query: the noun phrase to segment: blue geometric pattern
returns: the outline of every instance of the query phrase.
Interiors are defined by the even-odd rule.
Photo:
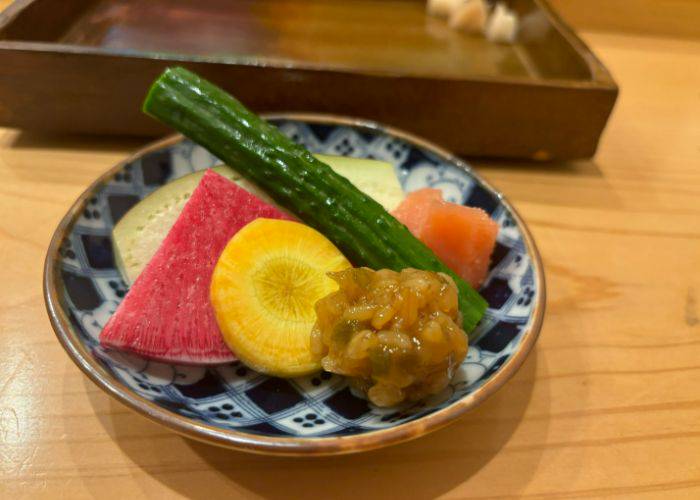
[[[238,362],[211,368],[180,366],[151,361],[126,353],[101,349],[98,342],[99,333],[129,288],[115,267],[111,243],[111,228],[131,206],[160,186],[182,175],[219,164],[219,160],[202,148],[186,140],[146,155],[127,165],[103,186],[97,188],[60,247],[61,267],[67,311],[84,344],[110,373],[134,392],[164,408],[188,418],[226,429],[272,436],[325,436],[359,434],[415,420],[452,404],[474,391],[498,370],[518,348],[525,327],[531,322],[536,283],[531,258],[527,253],[520,230],[497,194],[480,183],[471,173],[446,162],[429,152],[382,131],[349,126],[322,125],[286,120],[275,122],[285,134],[314,152],[385,160],[393,164],[406,192],[426,187],[439,187],[450,201],[480,207],[490,213],[501,227],[490,273],[481,291],[491,306],[477,329],[466,359],[448,388],[441,394],[419,403],[396,409],[380,409],[353,395],[342,377],[326,373],[289,380],[268,377],[254,372]]]

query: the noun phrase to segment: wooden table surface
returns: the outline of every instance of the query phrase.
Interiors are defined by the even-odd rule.
[[[56,341],[45,312],[41,289],[43,259],[52,231],[73,200],[99,174],[139,146],[141,141],[47,136],[0,129],[0,483],[0,497],[229,498],[444,498],[564,497],[700,498],[700,41],[693,30],[700,22],[678,21],[686,28],[639,35],[636,30],[612,29],[609,22],[592,23],[578,6],[570,11],[581,20],[584,38],[608,65],[623,90],[595,160],[550,165],[477,161],[475,166],[513,201],[533,231],[544,260],[548,285],[546,321],[538,345],[516,377],[486,403],[450,427],[416,441],[370,453],[338,458],[308,459],[267,458],[218,449],[186,440],[127,410],[92,385],[71,362]],[[690,2],[679,0],[688,15],[699,15]]]

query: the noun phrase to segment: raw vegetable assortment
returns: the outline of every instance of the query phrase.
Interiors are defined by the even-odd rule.
[[[182,68],[169,68],[154,82],[144,104],[144,111],[176,129],[203,146],[265,191],[280,205],[333,241],[353,264],[378,269],[387,268],[398,271],[408,267],[447,273],[457,284],[464,329],[469,332],[475,327],[488,306],[482,297],[443,263],[402,224],[389,214],[381,205],[359,190],[304,148],[294,143],[273,126],[250,111],[234,98],[213,84]]]
[[[117,260],[133,286],[100,335],[105,347],[124,349],[158,360],[180,363],[213,364],[239,359],[255,370],[272,375],[290,377],[325,369],[351,377],[352,384],[378,406],[391,406],[438,393],[445,387],[467,353],[467,333],[480,321],[487,304],[474,289],[485,277],[498,226],[482,211],[445,202],[437,189],[403,196],[392,166],[383,162],[311,155],[219,88],[183,68],[173,68],[155,81],[144,103],[144,110],[192,138],[229,164],[207,172],[188,175],[156,191],[131,210],[115,228],[113,236]],[[393,210],[404,225],[386,210]]]

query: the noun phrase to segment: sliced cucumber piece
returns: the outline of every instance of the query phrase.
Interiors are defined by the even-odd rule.
[[[397,177],[393,166],[387,162],[375,160],[316,154],[317,158],[331,167],[337,173],[350,180],[353,185],[379,203],[388,211],[394,210],[404,199],[404,193]]]

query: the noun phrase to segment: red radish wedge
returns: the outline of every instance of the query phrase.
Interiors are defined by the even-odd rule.
[[[478,288],[487,275],[491,255],[493,251],[499,226],[482,209],[455,204],[444,201],[440,190],[427,188],[410,193],[393,213],[396,218],[407,226],[413,234],[435,252],[439,258],[461,277],[471,284],[473,288]]]
[[[248,223],[260,217],[282,219],[291,219],[288,215],[261,200],[222,176],[210,170],[203,177],[171,229],[151,260],[139,276],[101,333],[100,341],[103,346],[125,350],[156,360],[185,364],[216,364],[232,361],[236,358],[223,340],[214,315],[209,296],[211,276],[219,256],[232,236]]]

